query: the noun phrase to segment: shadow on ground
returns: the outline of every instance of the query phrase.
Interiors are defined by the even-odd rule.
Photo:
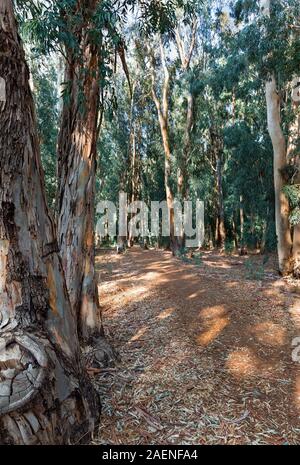
[[[98,442],[109,444],[271,444],[299,443],[300,382],[299,365],[292,361],[292,340],[300,334],[300,314],[299,297],[287,283],[277,277],[270,264],[261,279],[250,279],[244,258],[220,256],[212,253],[203,254],[200,266],[184,263],[167,252],[134,248],[121,257],[112,252],[101,253],[98,258],[100,296],[107,330],[123,359],[115,371],[101,374],[96,381],[102,390],[104,407]]]

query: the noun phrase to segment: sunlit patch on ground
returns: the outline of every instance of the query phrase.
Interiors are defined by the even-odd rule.
[[[130,339],[130,342],[134,342],[138,340],[146,333],[149,328],[146,326],[138,330],[136,334]]]
[[[121,256],[103,254],[98,262],[101,280],[99,288],[107,335],[114,343],[121,356],[121,360],[114,369],[97,376],[94,380],[101,392],[103,408],[101,428],[96,443],[109,444],[296,444],[300,442],[299,413],[300,384],[297,369],[292,360],[291,340],[300,333],[299,306],[282,279],[278,279],[270,259],[264,279],[252,280],[245,274],[244,259],[237,256],[231,257],[210,253],[203,254],[203,266],[197,267],[174,258],[167,252],[134,249]],[[261,263],[261,255],[250,259]]]
[[[265,344],[272,346],[279,347],[285,345],[287,341],[287,330],[278,324],[276,324],[267,321],[253,326],[254,327],[249,327],[249,331],[260,343]]]
[[[248,348],[244,348],[231,352],[227,360],[226,366],[231,374],[240,378],[253,376],[256,375],[261,374],[268,368],[263,366],[255,354]]]
[[[158,319],[162,320],[170,317],[173,313],[175,309],[174,306],[172,309],[172,307],[162,311],[157,317]]]
[[[196,336],[196,340],[199,345],[206,346],[216,339],[222,332],[226,327],[229,324],[230,320],[226,313],[226,309],[222,306],[214,306],[210,307],[204,308],[199,311],[199,324],[201,327],[201,333]]]

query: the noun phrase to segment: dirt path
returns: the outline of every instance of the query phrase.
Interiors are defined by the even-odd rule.
[[[300,442],[300,364],[292,361],[292,340],[300,335],[300,318],[299,289],[277,278],[271,264],[261,265],[261,257],[245,258],[229,258],[207,253],[191,264],[172,258],[169,253],[160,251],[145,251],[135,248],[121,257],[112,252],[103,252],[98,257],[100,276],[100,293],[108,335],[120,353],[121,359],[116,368],[100,375],[96,381],[101,388],[103,405],[102,423],[97,442],[104,444],[259,444],[294,444]]]

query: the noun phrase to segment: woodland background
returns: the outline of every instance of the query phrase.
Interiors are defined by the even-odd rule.
[[[93,429],[99,418],[100,404],[82,361],[81,346],[88,345],[103,351],[103,328],[95,267],[95,246],[99,241],[94,232],[97,219],[95,206],[99,200],[117,201],[120,190],[127,192],[131,201],[167,200],[171,222],[170,241],[154,236],[142,246],[168,248],[179,258],[188,259],[184,236],[175,238],[173,200],[201,200],[205,202],[206,233],[204,249],[230,254],[276,253],[278,273],[299,278],[300,260],[299,125],[299,75],[300,43],[299,2],[295,0],[186,1],[182,0],[98,1],[94,0],[20,1],[0,0],[0,75],[7,95],[0,107],[1,136],[0,241],[1,336],[4,346],[1,391],[1,440],[5,443],[48,443],[77,441]],[[117,237],[114,243],[101,244],[122,249],[135,245],[129,231],[129,238]]]

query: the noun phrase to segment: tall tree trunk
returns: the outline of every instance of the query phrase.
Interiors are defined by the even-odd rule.
[[[188,200],[189,192],[189,172],[188,167],[191,154],[191,138],[194,122],[194,95],[189,87],[187,94],[187,102],[186,119],[184,137],[182,154],[179,160],[179,166],[177,180],[177,194],[180,200],[184,201]],[[179,26],[177,29],[175,35],[177,47],[181,63],[181,69],[183,73],[187,73],[190,69],[191,60],[196,44],[196,36],[198,23],[196,18],[194,18],[188,50],[186,50],[185,43],[181,36]],[[181,237],[179,239],[179,245],[182,249],[185,245],[185,233],[183,228]]]
[[[178,248],[178,242],[175,236],[175,224],[174,201],[174,196],[173,191],[171,185],[171,154],[169,142],[168,128],[166,120],[160,116],[159,119],[160,123],[161,133],[163,141],[165,156],[165,164],[164,168],[165,176],[165,184],[166,198],[169,212],[170,220],[170,241],[171,249],[174,254]]]
[[[130,144],[129,148],[130,154],[130,202],[132,203],[138,200],[137,196],[136,187],[137,189],[136,182],[137,184],[136,173],[137,154],[136,149],[136,129],[134,124],[130,132]],[[129,247],[132,247],[134,243],[134,237],[133,232],[131,227],[129,233],[128,243]],[[130,215],[130,221],[134,217],[134,213]]]
[[[217,127],[212,125],[210,128],[211,152],[214,166],[213,170],[215,174],[216,198],[217,212],[216,228],[216,232],[215,236],[217,246],[223,251],[225,248],[226,235],[225,222],[224,199],[223,188],[223,143]]]
[[[130,199],[131,203],[138,202],[141,191],[140,163],[139,148],[138,141],[141,130],[137,127],[138,125],[138,121],[134,126],[132,130],[131,139],[131,146],[130,153],[131,151],[130,160]],[[130,228],[129,233],[129,238],[128,242],[130,247],[132,247],[134,243],[134,238],[132,228]],[[131,219],[135,216],[132,214],[130,218]],[[147,239],[146,237],[143,237],[143,241]]]
[[[191,150],[191,135],[193,126],[194,118],[194,98],[193,94],[189,91],[187,98],[187,106],[186,125],[183,146],[182,155],[179,161],[179,166],[177,180],[177,192],[179,199],[183,202],[188,200],[189,194],[189,176],[188,167],[190,158]],[[182,233],[179,239],[179,247],[182,248],[185,246],[185,232],[182,228]]]
[[[78,0],[75,7],[77,13],[81,9],[83,18],[80,27],[75,22],[72,31],[77,42],[78,49],[70,48],[65,49],[67,55],[65,80],[69,87],[69,94],[64,101],[58,145],[58,173],[59,181],[58,204],[59,213],[58,228],[58,237],[64,271],[72,308],[76,312],[80,337],[87,340],[93,335],[97,335],[100,329],[100,314],[95,263],[94,217],[95,211],[95,184],[98,128],[97,128],[100,92],[99,85],[99,44],[95,44],[91,30],[91,19],[97,4],[97,0]]]
[[[129,143],[128,146],[128,153],[129,177],[129,194],[130,202],[133,203],[139,200],[140,188],[139,155],[137,145],[137,131],[138,123],[135,119],[134,112],[135,97],[136,83],[134,82],[131,87],[130,119]],[[128,240],[128,246],[131,247],[133,246],[135,238],[133,234],[132,227],[128,232],[129,235]],[[130,214],[129,218],[132,220],[135,214]]]
[[[75,316],[69,301],[58,251],[55,227],[47,207],[37,134],[33,100],[29,85],[29,72],[18,33],[11,0],[0,0],[0,75],[5,85],[6,100],[0,103],[0,174],[1,178],[0,187],[0,443],[5,444],[59,444],[79,441],[81,437],[92,431],[99,412],[98,398],[93,389],[81,364]]]
[[[191,152],[191,138],[192,130],[194,122],[194,97],[193,95],[189,90],[187,98],[187,106],[186,125],[185,132],[183,149],[182,158],[180,164],[180,171],[178,179],[178,195],[183,201],[188,200],[189,192],[189,183],[188,166],[190,158]]]
[[[266,84],[266,95],[268,115],[268,123],[269,133],[272,140],[274,155],[274,177],[275,199],[275,212],[276,230],[278,245],[279,270],[284,275],[289,274],[292,270],[292,262],[291,258],[292,244],[289,216],[290,212],[288,200],[283,192],[284,182],[282,171],[286,165],[286,141],[281,127],[280,110],[280,98],[277,92],[275,78],[273,75],[270,80]]]
[[[292,242],[289,218],[289,202],[283,192],[284,182],[282,171],[285,167],[287,163],[287,150],[285,137],[281,126],[280,97],[277,91],[277,85],[275,75],[270,75],[265,85],[266,91],[267,112],[268,122],[268,129],[272,142],[274,154],[274,177],[275,199],[275,217],[279,266],[279,270],[284,276],[292,272]],[[270,0],[260,0],[261,13],[266,16],[270,16]]]
[[[169,96],[170,80],[170,74],[166,63],[164,49],[162,41],[160,39],[160,52],[163,65],[164,75],[164,79],[162,91],[162,103],[158,97],[155,88],[155,69],[154,60],[152,56],[152,94],[157,110],[163,144],[165,159],[164,169],[165,179],[165,189],[170,221],[170,243],[172,252],[175,254],[179,247],[178,241],[175,235],[175,220],[174,203],[175,199],[171,183],[171,176],[172,172],[171,165],[171,159],[172,159],[168,128],[169,106],[168,100]]]
[[[221,155],[218,150],[216,168],[217,195],[218,197],[218,245],[223,252],[225,248],[226,235],[225,222],[224,204],[223,187],[223,169]]]
[[[177,188],[179,197],[183,200],[187,200],[188,194],[188,163],[190,158],[191,144],[191,136],[194,120],[194,96],[190,88],[187,93],[187,101],[186,120],[183,147],[181,159],[179,161],[179,168]],[[176,30],[175,36],[176,40],[177,49],[181,63],[181,68],[182,72],[187,73],[190,69],[191,60],[196,44],[196,36],[198,24],[197,18],[194,18],[188,50],[186,50],[184,40],[182,39],[179,27]]]

